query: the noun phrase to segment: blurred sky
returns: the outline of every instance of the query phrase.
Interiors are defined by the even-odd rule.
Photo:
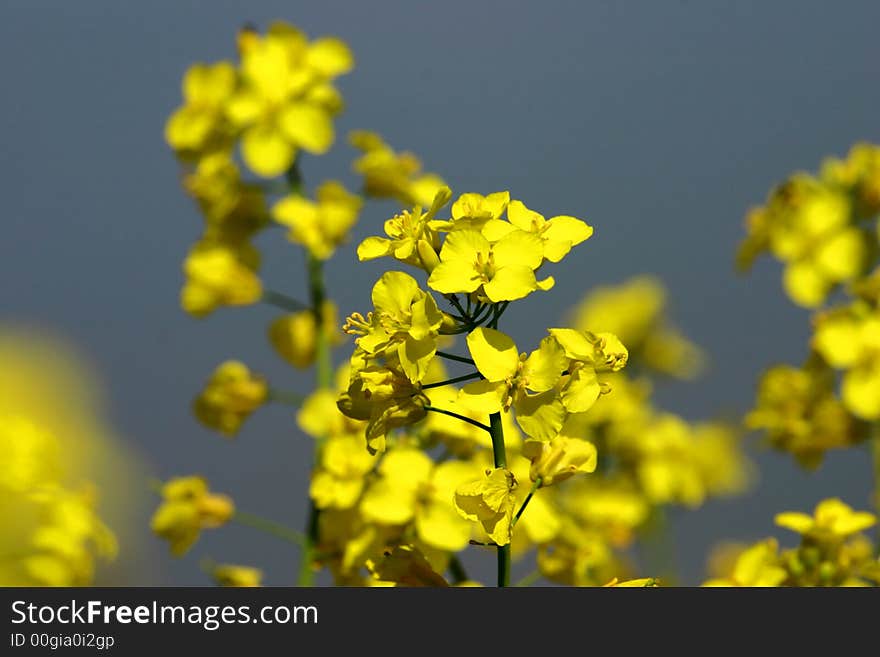
[[[760,370],[773,362],[799,362],[805,354],[809,315],[782,295],[779,266],[767,259],[745,278],[734,274],[733,259],[745,212],[793,169],[815,169],[824,155],[844,154],[854,140],[880,141],[880,4],[874,0],[830,3],[801,1],[555,2],[406,1],[84,2],[6,0],[0,7],[2,237],[0,241],[0,320],[46,327],[72,340],[96,365],[108,389],[112,419],[121,434],[138,445],[158,477],[201,472],[221,491],[232,493],[239,506],[299,528],[303,523],[311,443],[294,428],[291,410],[275,406],[257,413],[233,443],[201,428],[190,415],[189,402],[215,365],[232,356],[268,373],[279,387],[307,390],[307,379],[279,363],[263,337],[273,309],[221,310],[203,322],[191,319],[178,306],[182,258],[200,231],[201,219],[178,186],[178,165],[162,139],[165,118],[180,102],[180,78],[192,62],[234,57],[234,31],[247,20],[262,27],[277,17],[297,24],[313,36],[335,34],[349,42],[357,57],[357,70],[340,81],[348,108],[337,124],[339,136],[356,127],[378,130],[396,147],[414,150],[458,192],[507,190],[546,215],[573,213],[595,226],[595,236],[553,271],[558,286],[510,309],[505,326],[522,345],[532,343],[594,284],[619,282],[636,273],[656,272],[670,288],[673,318],[712,355],[712,367],[698,384],[666,384],[658,393],[664,407],[694,419],[746,411]],[[757,451],[762,478],[752,494],[673,516],[684,582],[699,583],[709,547],[721,538],[752,540],[772,533],[794,542],[771,524],[777,510],[810,509],[820,498],[834,494],[863,509],[868,503],[871,475],[864,451],[832,456],[816,473],[803,473],[784,455]],[[175,561],[148,531],[145,514],[141,539],[152,551],[151,566],[131,579],[138,584],[208,584],[197,565],[201,557],[263,566],[271,585],[294,581],[297,555],[289,546],[240,527],[207,533],[189,556]],[[361,237],[376,233],[395,207],[370,204],[351,244],[339,251],[329,270],[329,288],[344,313],[367,309],[369,289],[386,263],[358,264],[353,249]],[[267,285],[304,297],[302,258],[274,231],[262,239]],[[340,176],[352,186],[351,151],[340,138],[330,156],[303,159],[307,181]],[[491,573],[488,555],[472,555],[467,564]]]

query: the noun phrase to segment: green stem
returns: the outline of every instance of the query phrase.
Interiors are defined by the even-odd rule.
[[[468,364],[475,365],[475,363],[472,359],[464,357],[459,356],[438,350],[435,354],[440,357],[445,359]]]
[[[492,442],[494,462],[495,468],[507,468],[507,462],[501,413],[497,412],[490,415],[490,434]],[[510,587],[510,573],[511,557],[509,541],[507,545],[497,546],[497,577],[498,587]]]
[[[475,372],[439,382],[421,385],[421,389],[423,390],[440,387],[460,382],[481,378],[484,378],[479,372]]]
[[[523,503],[513,519],[511,526],[511,530],[516,525],[535,493],[542,484],[542,478],[538,477],[533,483],[529,492]]]
[[[670,585],[678,581],[675,553],[675,549],[666,510],[663,506],[655,506],[641,532],[640,550],[644,561],[643,566],[646,575],[659,578]]]
[[[535,570],[525,576],[514,584],[515,587],[528,587],[540,580],[542,576],[540,571]]]
[[[276,307],[289,312],[300,312],[310,309],[307,305],[295,299],[281,293],[268,289],[263,291],[261,299],[262,302]]]
[[[492,431],[491,427],[469,417],[450,411],[431,406],[425,406],[424,410],[441,414],[453,417],[478,427],[490,433]]]
[[[453,555],[450,559],[449,565],[449,569],[453,584],[459,584],[468,580],[469,579],[463,565],[457,555]]]
[[[269,388],[267,396],[267,401],[297,407],[301,406],[305,398],[301,394],[290,391],[273,388]]]
[[[257,515],[241,511],[236,511],[231,519],[232,522],[259,530],[298,546],[302,546],[306,538],[302,533],[298,532],[276,522]]]
[[[317,384],[319,389],[332,389],[333,373],[329,339],[330,329],[325,323],[323,309],[326,298],[326,293],[323,274],[323,261],[308,252],[307,257],[307,268],[311,310],[315,319],[316,331],[316,364]],[[298,586],[313,586],[315,578],[314,565],[319,537],[319,511],[315,505],[314,501],[310,499],[306,529],[306,538],[303,544],[298,580]],[[295,191],[299,181],[298,172],[295,179],[289,175],[289,180]],[[319,439],[316,443],[315,462],[323,441]]]
[[[880,423],[876,423],[874,429],[871,441],[872,460],[874,477],[874,504],[879,514],[880,512]],[[877,532],[877,543],[875,546],[875,553],[880,557],[880,525],[878,525]]]

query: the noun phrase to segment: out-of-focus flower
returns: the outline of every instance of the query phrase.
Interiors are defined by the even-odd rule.
[[[302,245],[316,258],[325,260],[331,257],[337,247],[347,239],[350,231],[357,221],[362,205],[362,200],[359,196],[349,193],[342,184],[336,181],[327,181],[317,189],[314,201],[297,194],[289,195],[282,199],[273,207],[272,212],[275,221],[289,228],[288,239],[293,243]]]
[[[349,142],[363,154],[353,163],[354,171],[364,177],[364,194],[376,198],[394,198],[406,206],[430,206],[437,192],[446,184],[437,174],[422,172],[422,162],[411,152],[396,152],[376,133],[365,131],[355,131],[349,134]]]
[[[263,573],[261,570],[253,567],[230,564],[221,564],[214,566],[211,570],[211,574],[216,583],[220,586],[227,587],[259,587],[262,581]]]
[[[747,428],[764,430],[770,443],[777,448],[790,452],[805,467],[816,467],[822,460],[826,450],[850,446],[862,440],[866,436],[865,426],[853,418],[833,392],[834,378],[831,370],[817,363],[810,363],[804,369],[781,365],[771,368],[765,372],[759,384],[755,408],[745,417]]]
[[[309,367],[315,362],[318,331],[314,313],[310,309],[283,315],[272,321],[268,329],[269,341],[277,353],[287,362],[297,368],[304,369]],[[322,325],[328,329],[330,346],[337,346],[343,342],[344,336],[335,328],[338,326],[336,305],[331,301],[326,299],[322,308]]]
[[[836,497],[821,501],[816,507],[813,516],[798,512],[788,512],[777,514],[775,521],[777,525],[790,529],[804,536],[810,536],[819,541],[828,540],[840,540],[865,530],[876,524],[878,518],[872,513],[855,511],[849,506]]]
[[[185,259],[183,268],[186,276],[186,281],[181,291],[181,304],[184,310],[196,317],[205,317],[220,306],[237,306],[253,304],[260,299],[262,292],[261,282],[256,272],[259,264],[259,254],[247,244],[236,245],[208,240],[196,243]]]
[[[189,68],[184,77],[182,87],[184,104],[169,117],[165,127],[165,138],[169,145],[183,158],[199,157],[206,152],[227,146],[231,137],[231,128],[225,118],[225,108],[235,89],[237,81],[237,73],[232,63],[224,61],[213,64],[198,63]]]
[[[666,315],[667,291],[660,280],[652,276],[643,275],[634,277],[618,286],[598,286],[586,296],[572,313],[571,325],[579,330],[606,331],[615,335],[627,348],[634,365],[674,377],[691,378],[700,372],[704,358],[700,349],[686,338],[671,324]]]
[[[391,583],[400,586],[423,587],[445,587],[449,586],[445,579],[435,571],[422,553],[412,545],[399,545],[384,553],[381,559],[367,561],[367,566],[374,578],[379,581]]]
[[[0,586],[85,586],[123,576],[125,564],[111,566],[114,570],[99,569],[99,565],[112,561],[121,547],[128,560],[136,561],[140,548],[131,538],[130,518],[142,501],[130,482],[144,474],[136,471],[136,460],[124,450],[102,416],[99,391],[90,369],[62,342],[35,331],[0,326],[0,456],[0,555]]]
[[[240,42],[241,62],[241,83],[226,104],[226,115],[237,131],[241,133],[242,155],[247,165],[260,176],[273,177],[284,173],[293,163],[300,149],[317,154],[325,153],[334,141],[333,116],[342,109],[342,102],[331,80],[353,68],[353,58],[346,45],[338,39],[326,38],[309,42],[303,33],[292,26],[279,22],[271,25],[266,34],[261,36],[250,30]]]
[[[234,436],[248,417],[268,399],[268,386],[264,378],[251,372],[246,365],[238,361],[231,360],[223,363],[215,369],[205,387],[193,403],[193,410],[197,418],[206,426],[228,436]]]
[[[788,577],[787,571],[779,565],[778,544],[774,539],[769,539],[757,543],[741,552],[736,560],[731,573],[725,577],[711,579],[706,581],[702,586],[717,587],[773,587],[780,586]]]
[[[228,496],[210,492],[206,480],[198,475],[171,479],[162,486],[161,493],[163,500],[151,519],[151,529],[159,536],[168,541],[172,554],[179,556],[187,552],[199,537],[203,529],[220,527],[230,520],[235,510],[234,504]]]

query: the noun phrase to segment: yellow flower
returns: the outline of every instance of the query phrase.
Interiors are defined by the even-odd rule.
[[[216,368],[203,390],[193,403],[193,409],[196,416],[204,425],[231,437],[236,434],[247,417],[264,403],[268,396],[268,387],[266,381],[261,377],[252,373],[243,363],[236,361],[226,361]]]
[[[138,560],[139,543],[134,536],[141,493],[130,484],[143,476],[100,412],[102,395],[89,367],[64,343],[47,336],[42,328],[0,326],[0,515],[0,586],[86,586],[95,584],[99,565],[117,557],[119,543],[124,544],[126,560]],[[119,572],[99,580],[106,584],[121,583]]]
[[[502,546],[510,543],[511,523],[515,508],[515,498],[513,492],[517,485],[516,479],[511,471],[505,468],[487,469],[482,478],[459,485],[455,490],[454,499],[455,508],[462,517],[472,521],[479,522],[483,529],[495,544]]]
[[[880,419],[880,360],[880,312],[863,303],[858,303],[826,313],[818,318],[813,339],[813,347],[831,367],[845,370],[841,385],[841,397],[847,408],[860,418],[867,420]]]
[[[556,328],[547,330],[563,349],[566,356],[569,360],[565,369],[566,375],[561,384],[561,400],[567,411],[574,413],[585,412],[591,408],[601,394],[610,390],[607,385],[599,382],[597,372],[617,372],[626,365],[628,358],[628,351],[616,336],[610,333],[594,334],[588,331],[577,331],[573,329]]]
[[[184,104],[169,117],[165,127],[165,138],[169,145],[183,157],[199,156],[204,152],[227,143],[230,136],[230,127],[226,122],[224,112],[226,104],[234,92],[237,81],[236,70],[230,62],[223,61],[212,65],[202,64],[194,64],[186,73],[183,80],[183,90]]]
[[[350,143],[364,153],[354,162],[353,169],[364,178],[364,194],[376,198],[394,198],[408,206],[430,206],[436,194],[445,184],[441,178],[435,174],[421,174],[422,164],[416,156],[408,152],[397,153],[376,133],[364,131],[354,131],[349,136]]]
[[[703,357],[698,347],[689,341],[670,325],[665,313],[667,293],[661,281],[652,276],[643,275],[631,278],[620,285],[595,287],[572,312],[571,325],[581,331],[600,329],[616,336],[626,346],[633,361],[661,373],[681,378],[691,378],[699,372]]]
[[[691,427],[682,419],[672,414],[657,414],[646,426],[628,427],[626,431],[614,435],[609,448],[629,465],[633,470],[641,489],[649,500],[656,504],[680,503],[690,507],[697,507],[703,502],[708,493],[698,462],[694,457],[694,441]]]
[[[451,230],[461,228],[482,229],[486,222],[499,219],[506,209],[510,201],[509,191],[492,193],[486,196],[475,193],[466,193],[461,195],[452,206],[451,210],[452,220],[441,225],[444,230]]]
[[[429,400],[420,390],[419,386],[411,382],[396,362],[383,365],[375,364],[360,364],[352,369],[350,382],[347,391],[342,393],[337,402],[338,409],[347,417],[357,420],[368,421],[365,433],[369,453],[385,452],[386,435],[393,429],[415,423],[424,418],[427,412],[425,408]],[[353,360],[359,360],[364,356],[356,351]]]
[[[385,552],[382,559],[368,561],[367,565],[370,572],[375,579],[384,582],[389,582],[399,586],[422,587],[449,587],[448,582],[434,570],[423,554],[416,547],[409,545],[398,545],[391,550]]]
[[[336,372],[335,390],[320,388],[316,390],[304,400],[297,415],[297,423],[304,433],[318,439],[352,435],[362,437],[366,423],[348,417],[341,412],[337,405],[338,394],[347,390],[350,379],[350,369],[348,365],[344,365]]]
[[[403,262],[430,272],[439,262],[440,239],[438,233],[429,226],[436,214],[451,199],[451,190],[444,186],[436,191],[428,210],[423,213],[420,207],[415,207],[411,212],[406,210],[385,222],[384,229],[388,238],[378,237],[367,237],[358,247],[357,252],[359,260],[363,261],[389,256]]]
[[[876,516],[867,512],[857,512],[839,499],[835,498],[830,498],[822,501],[816,506],[813,516],[797,512],[788,512],[777,514],[775,520],[777,525],[790,529],[802,535],[812,537],[819,541],[834,541],[843,539],[872,527],[877,521]]]
[[[195,245],[185,259],[184,266],[186,281],[181,291],[181,304],[184,310],[196,317],[205,317],[220,306],[237,306],[253,304],[261,298],[262,286],[259,278],[255,272],[259,259],[256,251],[247,245],[236,247],[220,242],[203,242]]]
[[[575,438],[570,438],[560,435],[548,441],[526,440],[523,446],[523,456],[531,461],[531,467],[529,475],[532,481],[541,480],[541,486],[549,486],[562,481],[578,473],[590,473],[595,471],[597,462],[597,452],[595,446],[588,441]]]
[[[209,492],[207,482],[198,475],[173,479],[164,484],[161,493],[164,500],[152,517],[151,528],[159,536],[169,541],[172,554],[179,557],[186,552],[198,538],[203,529],[219,527],[228,522],[235,512],[232,500],[224,495]]]
[[[412,382],[420,382],[424,377],[436,351],[438,333],[444,318],[432,296],[420,289],[416,280],[407,274],[400,272],[386,272],[373,287],[372,299],[375,310],[364,319],[359,313],[350,316],[344,328],[350,333],[360,334],[355,343],[371,357],[381,356],[390,351],[395,353],[403,370]]]
[[[518,230],[512,231],[493,244],[477,230],[463,229],[451,232],[447,237],[439,254],[440,262],[431,272],[427,285],[440,293],[477,293],[478,298],[487,299],[492,302],[511,301],[525,297],[535,290],[549,290],[554,283],[552,276],[537,282],[534,271],[540,266],[543,259],[542,239],[529,232]]]
[[[299,149],[318,154],[326,152],[335,140],[332,118],[341,108],[340,97],[329,81],[351,69],[353,59],[346,45],[337,39],[323,39],[309,43],[303,34],[291,26],[275,23],[265,36],[250,35],[241,51],[242,83],[226,106],[227,115],[236,128],[242,131],[242,155],[247,165],[257,174],[266,177],[273,177],[283,173],[292,165]]]
[[[835,395],[833,371],[813,365],[802,369],[785,366],[776,366],[765,372],[759,384],[756,406],[745,418],[746,426],[751,429],[763,429],[774,446],[790,452],[806,467],[815,467],[821,462],[826,450],[849,446],[865,438],[865,427],[854,419]]]
[[[303,369],[310,367],[314,362],[316,356],[317,334],[317,328],[314,314],[310,309],[283,315],[270,322],[268,330],[268,336],[271,344],[275,350],[285,361],[298,368]],[[330,331],[330,344],[334,346],[342,343],[343,337],[336,329],[338,325],[336,307],[331,300],[325,300],[322,310],[322,323],[325,328]]]
[[[336,248],[347,239],[350,231],[356,222],[362,206],[362,201],[359,196],[349,193],[342,184],[336,181],[327,181],[317,189],[315,202],[294,193],[282,199],[273,207],[272,214],[277,222],[289,227],[288,239],[292,242],[306,247],[315,258],[326,260],[332,256]]]
[[[247,240],[268,223],[269,216],[264,193],[258,186],[244,183],[230,152],[220,151],[203,156],[199,161],[194,171],[185,177],[184,186],[190,195],[194,197],[208,224],[207,235],[215,242],[239,244]]]
[[[786,264],[783,279],[784,288],[793,302],[806,307],[818,307],[837,284],[852,280],[862,272],[868,252],[868,246],[863,232],[853,224],[854,208],[850,191],[826,183],[807,174],[796,174],[773,191],[765,207],[751,212],[748,224],[750,234],[742,248],[741,259],[747,264],[761,251],[768,250]]]
[[[221,564],[212,568],[211,575],[219,586],[228,587],[260,587],[263,575],[262,571],[256,568],[252,567],[230,564]]]
[[[362,437],[353,435],[331,435],[321,447],[318,468],[313,472],[310,487],[310,494],[317,507],[323,509],[329,507],[344,509],[353,507],[358,501],[366,483],[365,475],[372,470],[376,462],[376,458],[363,449]],[[339,412],[333,407],[334,414]]]
[[[497,219],[491,219],[482,227],[482,233],[492,242],[498,241],[504,236],[518,229],[536,235],[542,242],[543,257],[550,262],[559,262],[572,248],[588,239],[593,233],[593,228],[575,217],[560,215],[547,220],[540,214],[527,208],[520,200],[513,200],[506,206],[508,222]]]
[[[742,552],[737,558],[732,572],[728,577],[712,579],[705,582],[702,586],[715,587],[778,587],[789,577],[787,571],[779,565],[778,546],[774,539],[768,539],[757,543]]]
[[[361,504],[361,512],[366,520],[387,525],[405,525],[412,522],[418,537],[428,546],[447,551],[458,551],[467,546],[471,533],[470,524],[458,515],[453,505],[453,495],[458,484],[473,478],[475,466],[467,462],[449,461],[435,465],[428,455],[418,449],[399,447],[386,455],[379,467],[379,478],[368,487]]]
[[[643,588],[648,587],[659,587],[659,580],[655,578],[641,578],[621,581],[614,577],[602,587],[639,587]]]
[[[497,330],[480,327],[471,332],[467,338],[468,347],[477,368],[485,379],[465,385],[460,392],[460,402],[487,415],[514,407],[518,424],[527,435],[540,440],[549,440],[558,434],[565,417],[565,410],[554,388],[560,380],[567,363],[564,352],[553,337],[543,338],[538,349],[529,354],[519,354],[516,345],[510,337]]]

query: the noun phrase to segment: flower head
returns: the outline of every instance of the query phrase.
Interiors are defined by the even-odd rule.
[[[454,500],[455,508],[461,516],[469,520],[479,522],[486,533],[498,546],[510,544],[511,525],[515,504],[513,492],[517,485],[516,479],[511,471],[505,468],[486,469],[483,477],[460,485],[455,489]]]
[[[173,479],[164,484],[161,491],[163,501],[152,517],[151,528],[159,536],[169,541],[172,553],[177,556],[184,554],[198,538],[203,529],[219,527],[229,521],[234,512],[234,504],[228,496],[209,492],[207,481],[197,475]]]
[[[226,361],[216,368],[203,390],[193,403],[193,407],[196,417],[206,426],[229,436],[235,435],[247,417],[265,402],[268,396],[268,386],[263,378],[252,373],[243,363],[236,361]]]

